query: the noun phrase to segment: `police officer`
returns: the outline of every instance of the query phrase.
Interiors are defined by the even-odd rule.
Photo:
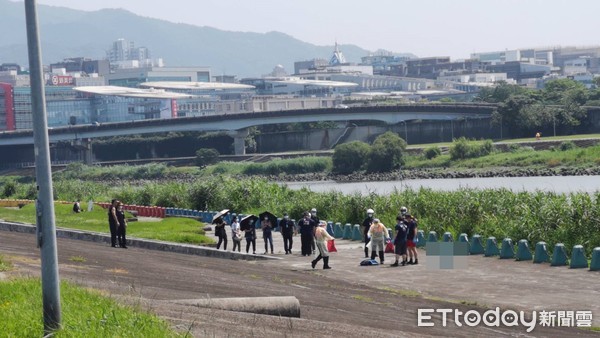
[[[302,256],[310,256],[312,252],[311,247],[314,243],[314,239],[315,227],[314,222],[311,218],[311,214],[307,211],[303,213],[303,217],[298,223],[298,227],[300,228],[301,240],[301,252]]]
[[[364,250],[365,256],[365,258],[369,258],[367,244],[369,243],[368,232],[373,222],[374,218],[374,210],[372,209],[368,209],[367,212],[367,217],[363,220],[362,225],[363,238],[364,240],[365,246]]]
[[[292,254],[293,237],[296,233],[295,225],[293,221],[289,219],[289,215],[285,212],[283,218],[279,223],[279,228],[283,238],[285,254]]]

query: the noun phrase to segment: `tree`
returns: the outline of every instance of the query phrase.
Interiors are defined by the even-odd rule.
[[[404,152],[406,148],[406,142],[397,134],[389,131],[376,138],[369,152],[369,161],[367,167],[368,171],[373,172],[385,172],[400,168],[404,163]]]
[[[332,158],[333,166],[333,172],[341,174],[348,174],[362,169],[367,161],[367,157],[370,149],[370,147],[367,143],[359,141],[352,141],[354,142],[345,143],[335,146],[334,153]]]
[[[196,153],[196,165],[201,166],[201,167],[216,163],[220,154],[219,153],[216,149],[212,148],[201,148],[203,149],[199,149]]]
[[[495,87],[489,88],[482,88],[477,96],[474,101],[478,102],[495,103],[502,103],[508,100],[511,96],[520,95],[524,95],[532,91],[523,87],[516,85],[509,84],[504,81],[500,81]]]

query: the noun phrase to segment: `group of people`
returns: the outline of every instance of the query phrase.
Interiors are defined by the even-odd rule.
[[[116,199],[112,199],[111,204],[108,209],[108,218],[109,226],[111,237],[111,247],[117,247],[117,243],[120,248],[127,248],[126,233],[127,222],[125,216],[123,208],[123,203]]]
[[[396,234],[393,241],[395,258],[395,262],[391,266],[407,265],[418,264],[418,256],[416,248],[418,227],[416,218],[409,214],[407,207],[402,207],[397,217],[395,226]],[[379,264],[384,264],[384,260],[385,246],[386,242],[391,242],[391,236],[387,228],[379,219],[374,218],[374,211],[371,209],[367,209],[367,216],[363,222],[362,227],[365,245],[364,251],[365,253],[365,258],[369,258],[369,247],[371,250],[370,260],[374,260],[378,255],[380,260]],[[400,264],[400,258],[402,258],[402,262]]]
[[[391,266],[418,264],[418,257],[416,248],[417,238],[417,219],[410,215],[406,207],[402,207],[396,219],[396,235],[393,240],[386,226],[378,219],[374,217],[374,212],[371,208],[367,210],[367,216],[362,223],[361,227],[364,238],[364,246],[365,257],[374,260],[379,256],[379,263],[384,264],[385,245],[390,242],[394,244],[395,261]],[[319,252],[318,256],[310,263],[314,269],[322,258],[324,269],[330,269],[329,262],[329,254],[327,242],[334,239],[326,230],[327,223],[318,219],[316,207],[309,211],[305,211],[302,218],[295,225],[286,212],[279,222],[279,230],[283,238],[285,254],[292,254],[293,236],[300,234],[302,256],[310,256]],[[238,218],[234,214],[231,224],[231,230],[234,243],[233,251],[241,252],[241,242],[244,237],[246,241],[246,253],[249,253],[250,246],[252,246],[252,253],[256,255],[256,229],[253,222],[242,231]],[[261,227],[264,244],[264,254],[273,253],[273,239],[272,234],[274,227],[270,218],[266,216],[261,221]],[[217,249],[223,244],[223,248],[227,251],[227,241],[226,224],[223,218],[219,217],[215,221],[215,234],[218,238]]]

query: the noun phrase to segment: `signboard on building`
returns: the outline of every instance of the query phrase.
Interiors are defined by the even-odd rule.
[[[59,75],[53,74],[52,76],[51,74],[48,85],[61,86],[73,86],[74,80],[73,82],[73,77],[68,75]]]

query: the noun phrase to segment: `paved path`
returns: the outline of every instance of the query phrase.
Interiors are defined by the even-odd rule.
[[[447,336],[467,337],[482,336],[544,336],[548,337],[585,336],[600,336],[594,332],[578,329],[537,327],[532,333],[526,333],[524,327],[511,328],[457,327],[452,320],[447,328],[442,328],[439,314],[434,317],[435,326],[430,328],[417,327],[417,309],[422,308],[457,308],[464,312],[474,308],[482,313],[492,307],[499,306],[504,310],[593,310],[595,326],[600,326],[600,277],[599,273],[481,257],[470,257],[470,266],[467,270],[429,271],[425,268],[426,257],[421,250],[420,265],[394,268],[389,266],[359,267],[358,263],[364,254],[358,243],[345,241],[337,243],[340,252],[331,256],[332,270],[310,269],[310,258],[297,255],[299,240],[297,236],[293,255],[278,254],[282,246],[281,237],[275,236],[276,254],[281,260],[257,261],[237,261],[137,249],[113,249],[102,244],[63,239],[58,240],[61,278],[107,291],[119,300],[143,304],[170,321],[179,329],[189,330],[196,336],[268,337],[275,336],[334,336],[338,337]],[[203,309],[177,304],[176,300],[189,299],[268,295],[279,296],[296,296],[301,302],[301,319],[277,318],[269,316]],[[39,253],[32,235],[1,231],[0,236],[0,254],[8,255],[18,270],[9,274],[39,275]],[[80,263],[69,260],[75,256],[83,256],[87,262]]]

